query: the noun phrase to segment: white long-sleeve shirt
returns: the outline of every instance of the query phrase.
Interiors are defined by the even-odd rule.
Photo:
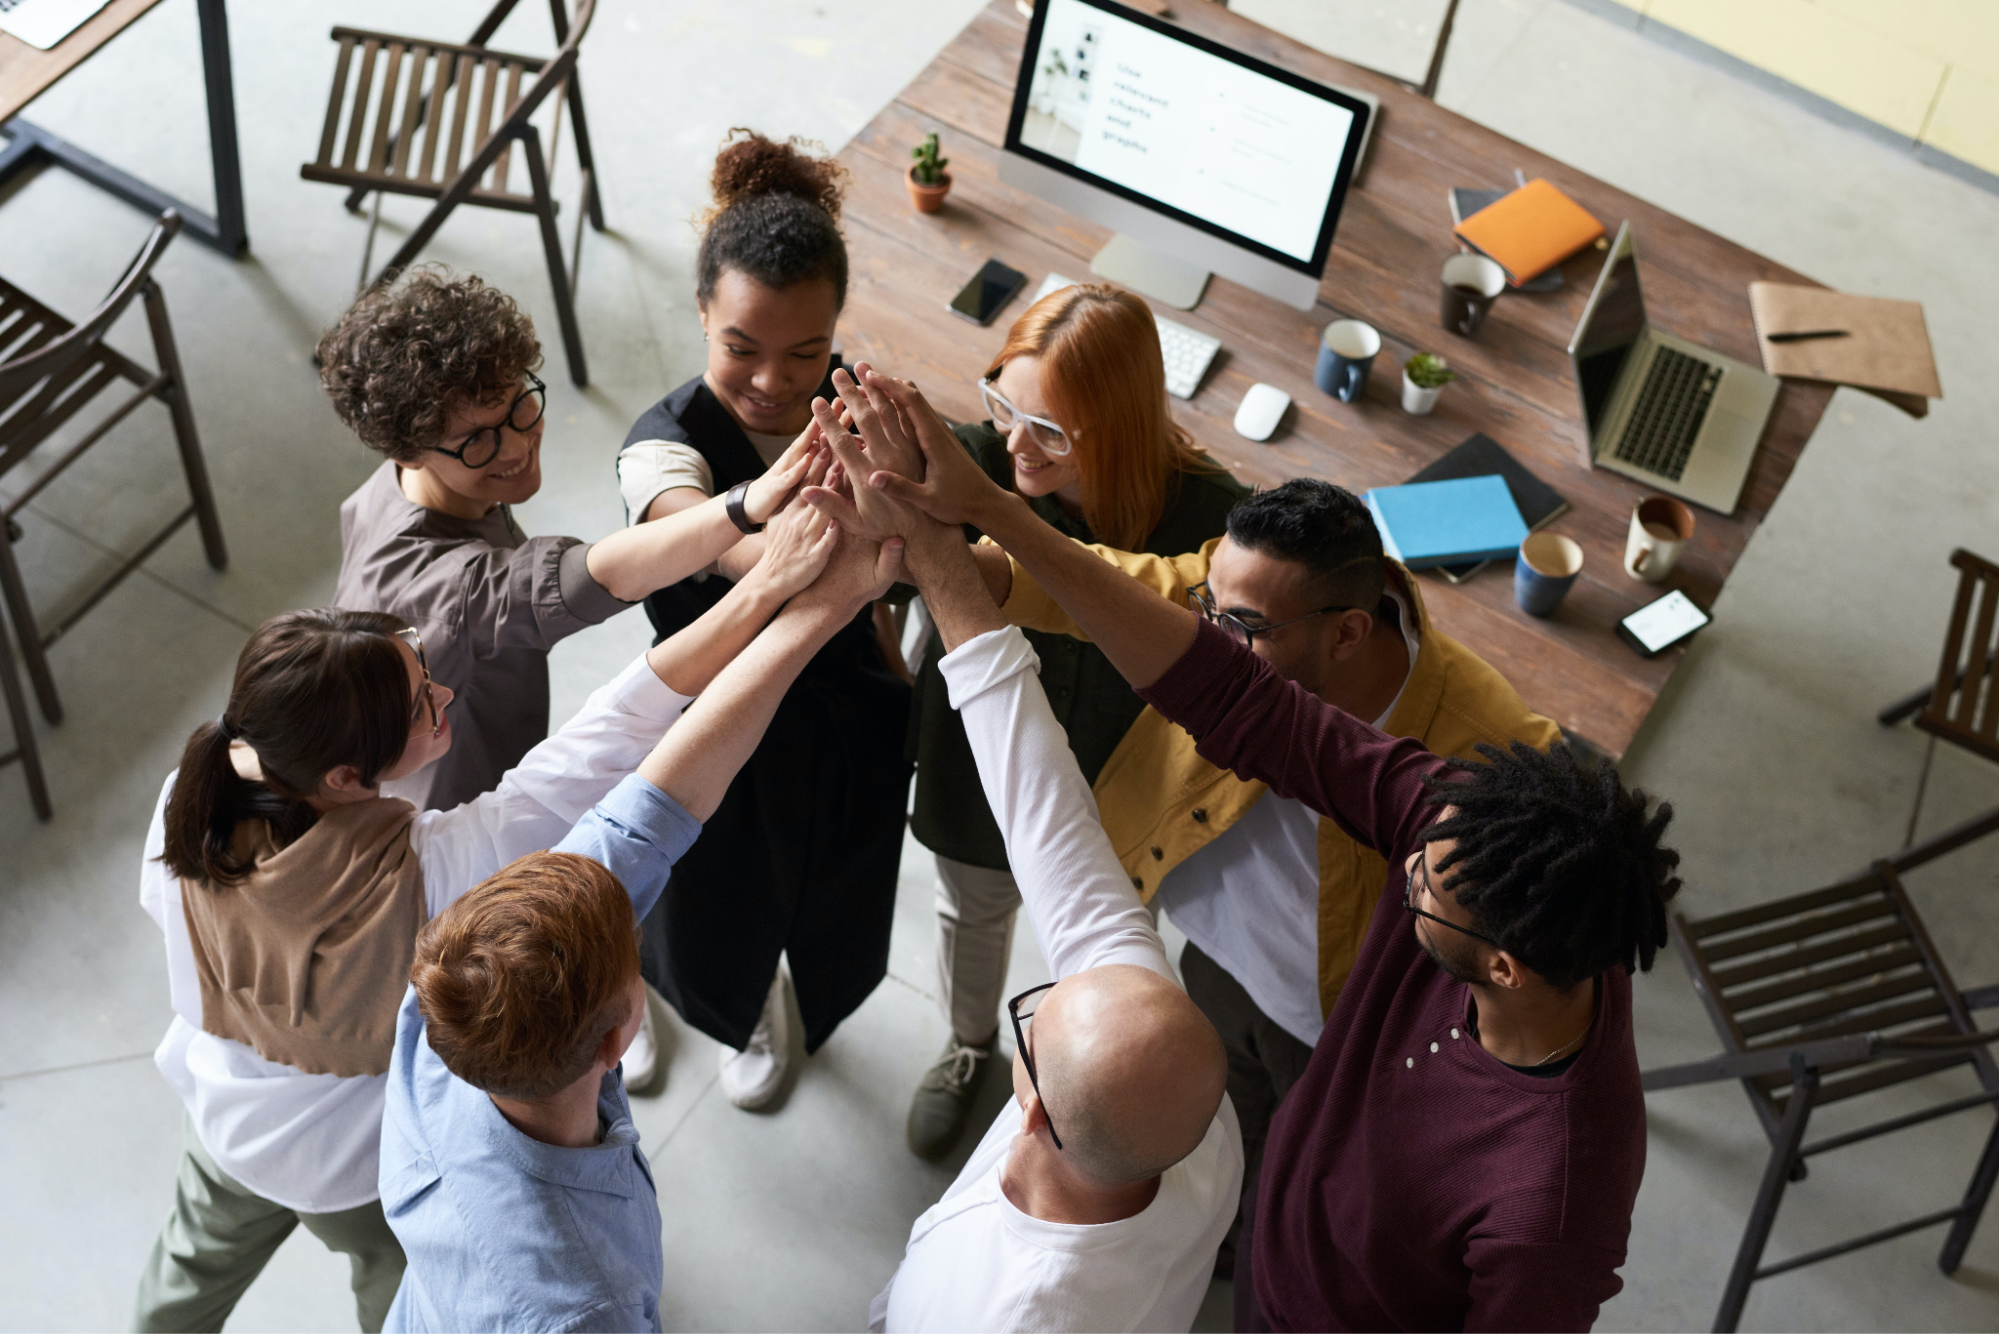
[[[1235,1215],[1244,1161],[1237,1119],[1225,1095],[1205,1138],[1191,1154],[1162,1175],[1158,1193],[1145,1211],[1098,1226],[1051,1223],[1025,1214],[1007,1199],[1000,1183],[1019,1126],[1020,1110],[1008,1103],[943,1198],[914,1223],[905,1259],[871,1310],[872,1329],[893,1331],[1187,1331],[1206,1292],[1217,1248]],[[1009,628],[971,639],[940,661],[952,705],[959,710],[1030,921],[1056,979],[1112,963],[1145,966],[1178,983],[1158,934],[1112,850],[1091,794],[1037,678],[1038,660],[1019,629]]]
[[[260,1196],[301,1212],[322,1213],[353,1208],[378,1199],[378,1154],[387,1075],[310,1074],[263,1058],[247,1045],[204,1031],[200,987],[182,905],[180,881],[159,860],[164,847],[164,810],[176,776],[167,776],[147,836],[141,867],[140,903],[164,933],[174,1019],[155,1054],[156,1065],[185,1103],[202,1144],[223,1170]],[[554,846],[622,777],[632,772],[691,701],[666,687],[642,657],[590,697],[570,723],[531,750],[494,790],[449,811],[418,812],[409,839],[423,873],[427,915],[434,916],[482,880],[520,856]]]

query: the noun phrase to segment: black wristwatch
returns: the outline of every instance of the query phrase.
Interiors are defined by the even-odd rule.
[[[745,502],[750,482],[740,482],[726,493],[725,502],[725,510],[732,523],[744,534],[755,534],[763,531],[765,525],[751,523],[748,516]]]

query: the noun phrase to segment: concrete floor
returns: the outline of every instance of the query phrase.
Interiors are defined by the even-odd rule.
[[[1923,747],[1913,733],[1876,728],[1871,711],[1925,678],[1942,633],[1952,546],[1994,550],[1997,386],[1984,371],[1990,313],[1999,307],[1999,201],[1557,0],[1465,0],[1440,101],[1840,288],[1923,300],[1948,397],[1920,424],[1851,390],[1839,393],[1789,486],[1627,761],[1627,775],[1675,801],[1692,913],[1823,884],[1898,845]],[[364,226],[295,170],[315,141],[332,53],[323,24],[291,6],[239,5],[231,12],[253,255],[233,265],[183,239],[161,266],[234,557],[226,573],[208,571],[192,534],[178,535],[53,651],[70,718],[41,732],[59,814],[36,823],[16,769],[0,778],[0,1182],[0,1328],[104,1330],[126,1322],[131,1285],[169,1201],[179,1136],[176,1103],[149,1061],[168,1014],[158,935],[136,906],[134,869],[150,803],[189,729],[219,709],[242,638],[263,617],[328,597],[339,559],[335,506],[373,466],[324,405],[308,360],[316,334],[350,298]],[[552,349],[545,491],[520,517],[531,531],[599,536],[622,521],[610,462],[631,418],[702,364],[689,275],[707,161],[723,131],[739,123],[842,143],[951,36],[976,0],[605,0],[585,61],[611,235],[586,238],[579,302],[594,383],[575,392]],[[668,1090],[636,1113],[656,1166],[668,1234],[664,1320],[674,1328],[856,1329],[918,1215],[953,1171],[917,1164],[900,1145],[907,1094],[944,1034],[930,992],[929,860],[911,846],[888,979],[766,1116],[740,1114],[715,1093],[713,1043],[675,1023]],[[1711,1086],[1651,1100],[1652,1152],[1620,1295],[1602,1313],[1604,1329],[1675,1329],[1706,1325],[1764,1155],[1738,1090]],[[36,119],[194,199],[208,195],[201,124],[193,3],[171,0],[35,107]],[[1758,1286],[1745,1325],[1773,1329],[1987,1329],[1999,1323],[1999,1236],[1988,1226],[1953,1281],[1934,1270],[1934,1231]],[[147,411],[28,511],[20,552],[38,603],[55,608],[142,536],[177,487],[164,415]],[[1973,1114],[1827,1161],[1793,1192],[1772,1255],[1955,1199],[1988,1123]],[[145,234],[141,216],[61,173],[43,173],[0,195],[0,269],[61,310],[87,310]],[[1911,887],[1963,983],[1999,978],[1999,867],[1989,846],[1916,876]],[[238,1310],[230,1329],[352,1329],[343,1267],[303,1234],[288,1242]],[[531,221],[467,210],[441,232],[427,257],[479,271],[522,298],[553,346],[555,323]],[[1705,1054],[1713,1039],[1678,965],[1668,958],[1637,988],[1641,1056],[1648,1066]],[[635,613],[566,642],[553,657],[558,718],[645,644],[648,628]],[[1924,828],[1999,802],[1999,771],[1948,752],[1938,757]],[[417,27],[445,36],[473,27],[480,0],[430,0]],[[393,0],[347,0],[340,21],[394,29],[414,22]],[[526,5],[508,44],[545,50],[543,22]],[[1023,987],[1043,968],[1030,943],[1015,961]],[[419,209],[391,200],[387,244]],[[143,351],[143,327],[130,321],[116,341]],[[1226,1320],[1219,1287],[1203,1325]]]

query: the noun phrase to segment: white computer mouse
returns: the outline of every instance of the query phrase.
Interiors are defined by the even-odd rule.
[[[1246,438],[1257,441],[1267,440],[1275,431],[1292,401],[1288,394],[1272,385],[1260,382],[1252,385],[1245,395],[1236,413],[1233,424],[1235,431]]]

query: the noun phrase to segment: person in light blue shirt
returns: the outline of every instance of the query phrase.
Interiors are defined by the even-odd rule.
[[[839,535],[824,572],[719,674],[634,773],[620,782],[553,851],[524,856],[480,884],[423,928],[398,1023],[386,1098],[380,1174],[383,1208],[409,1262],[384,1329],[391,1331],[479,1330],[658,1331],[662,1274],[661,1225],[654,1182],[629,1111],[618,1065],[643,1012],[635,927],[753,749],[792,680],[823,644],[893,580],[901,547]]]

